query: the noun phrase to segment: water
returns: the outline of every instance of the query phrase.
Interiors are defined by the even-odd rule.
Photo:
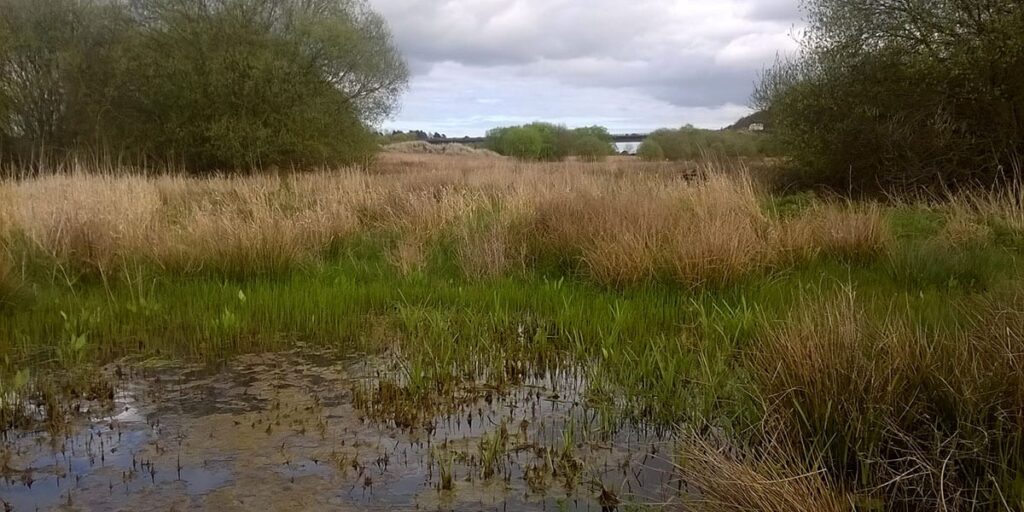
[[[641,143],[632,142],[626,143],[618,143],[614,143],[615,149],[617,153],[625,152],[632,155],[636,153]]]
[[[172,365],[146,370],[118,383],[114,409],[73,427],[70,434],[53,439],[44,432],[7,432],[1,455],[0,496],[11,510],[407,510],[612,510],[624,502],[666,502],[676,491],[669,440],[653,432],[629,428],[610,428],[608,420],[582,400],[585,381],[566,375],[548,375],[507,391],[484,389],[469,393],[417,428],[401,428],[354,406],[354,390],[371,389],[388,376],[375,361],[365,358],[339,358],[326,352],[303,351],[240,357],[217,369]],[[373,410],[386,409],[389,404],[374,404]]]

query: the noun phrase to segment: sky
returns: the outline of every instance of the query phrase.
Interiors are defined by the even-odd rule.
[[[381,127],[388,130],[422,130],[456,136],[482,136],[488,128],[542,121],[574,126],[604,125],[614,133],[640,133],[663,127],[678,127],[688,124],[705,128],[722,128],[750,112],[750,96],[759,73],[778,58],[795,52],[802,18],[797,0],[369,0],[369,4],[385,17],[411,68],[410,88],[403,97],[400,111]]]

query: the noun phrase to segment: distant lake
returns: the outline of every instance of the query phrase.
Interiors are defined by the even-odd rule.
[[[616,147],[616,152],[621,153],[624,151],[628,152],[630,154],[635,154],[640,144],[632,142],[628,142],[624,143],[614,143],[615,149]]]

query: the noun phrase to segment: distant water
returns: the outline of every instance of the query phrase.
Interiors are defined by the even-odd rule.
[[[629,142],[627,143],[613,143],[616,148],[616,152],[620,153],[624,151],[630,154],[635,154],[640,143]]]

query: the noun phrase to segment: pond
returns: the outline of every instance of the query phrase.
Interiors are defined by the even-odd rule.
[[[118,375],[113,410],[85,413],[86,419],[56,437],[44,431],[5,433],[0,494],[8,510],[280,510],[615,510],[627,503],[663,503],[679,492],[672,457],[672,439],[651,430],[617,426],[585,403],[585,382],[570,375],[547,374],[503,391],[480,386],[413,425],[381,412],[388,409],[383,392],[393,367],[373,357],[342,357],[332,353],[305,348],[291,352],[241,356],[213,368],[168,363],[131,369],[111,368],[108,373]]]

